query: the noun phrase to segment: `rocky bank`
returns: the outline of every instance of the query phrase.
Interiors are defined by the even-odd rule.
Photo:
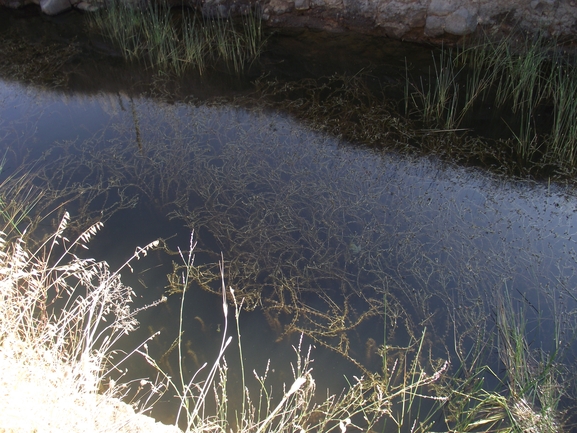
[[[277,27],[305,27],[336,31],[352,30],[367,33],[385,35],[392,38],[415,41],[436,40],[473,34],[478,31],[507,31],[512,28],[553,36],[570,38],[577,34],[577,0],[292,0],[188,0],[169,0],[173,5],[182,4],[200,9],[206,16],[226,16],[246,13],[250,8],[260,8],[267,25]],[[45,14],[55,15],[74,8],[86,11],[98,10],[106,0],[0,0],[0,5],[12,8],[18,8],[33,3],[38,4]],[[145,0],[127,0],[136,4]]]

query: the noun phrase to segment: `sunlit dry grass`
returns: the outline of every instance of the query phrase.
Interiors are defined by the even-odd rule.
[[[0,367],[0,383],[5,391],[0,398],[1,427],[6,431],[160,431],[168,428],[134,414],[151,410],[168,385],[176,393],[181,408],[174,424],[179,425],[180,413],[186,418],[185,431],[228,432],[233,424],[240,431],[253,432],[276,431],[345,431],[348,427],[371,428],[387,418],[400,426],[405,425],[408,412],[391,409],[392,405],[410,410],[414,400],[422,398],[419,392],[440,379],[447,367],[448,362],[432,375],[426,374],[417,358],[408,367],[402,361],[394,366],[390,376],[398,379],[381,382],[373,377],[358,378],[340,395],[327,395],[317,402],[316,388],[312,373],[310,352],[298,347],[293,368],[294,382],[280,393],[280,400],[274,400],[267,383],[268,370],[253,375],[261,387],[258,397],[253,398],[247,389],[242,391],[243,411],[237,414],[229,412],[227,392],[227,366],[223,353],[233,338],[228,331],[228,290],[234,302],[239,349],[242,353],[238,323],[242,302],[237,303],[232,289],[227,290],[224,284],[224,273],[221,267],[224,326],[221,349],[206,378],[186,377],[181,364],[178,378],[169,377],[147,353],[147,340],[128,352],[119,344],[120,338],[136,329],[138,310],[131,310],[133,290],[121,282],[120,271],[111,271],[107,263],[82,258],[79,254],[103,225],[97,222],[72,241],[65,236],[69,221],[67,212],[54,234],[31,250],[20,236],[7,242],[3,233],[0,242]],[[125,382],[125,361],[138,353],[160,373],[163,380],[154,382],[146,378]],[[191,240],[190,250],[181,254],[185,268],[182,278],[182,307],[192,265],[194,245]],[[144,256],[159,243],[155,242],[138,249],[121,269],[130,266],[129,262]],[[207,413],[206,402],[215,399],[216,413]],[[181,326],[184,311],[181,306]],[[35,416],[25,416],[32,410]]]
[[[118,349],[118,341],[137,326],[136,313],[130,307],[133,296],[132,290],[120,281],[119,271],[112,272],[106,263],[79,257],[75,252],[84,247],[101,226],[98,222],[71,242],[65,236],[69,218],[66,213],[56,232],[37,248],[31,250],[20,236],[7,241],[3,232],[0,237],[0,381],[3,391],[0,396],[0,417],[2,431],[135,431],[133,424],[138,423],[135,412],[146,410],[164,390],[163,385],[144,379],[134,386],[118,385],[117,379],[122,376],[122,363],[128,356]],[[154,243],[136,251],[132,259],[145,255]],[[130,398],[134,404],[134,409],[121,404],[119,398]],[[151,420],[145,420],[149,425],[155,423]]]

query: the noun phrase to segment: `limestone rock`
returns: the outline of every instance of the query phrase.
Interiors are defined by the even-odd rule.
[[[371,18],[375,17],[376,7],[379,1],[369,0],[343,0],[344,9],[345,14],[349,15],[360,16]]]
[[[455,11],[460,5],[460,1],[451,0],[447,1],[441,0],[431,0],[431,1],[427,10],[429,15],[438,16],[446,16]]]
[[[310,9],[310,0],[295,0],[294,5],[295,9],[301,11]]]
[[[476,29],[478,22],[478,9],[473,2],[469,2],[461,0],[441,1],[443,0],[431,0],[427,11],[427,15],[425,27],[425,35],[435,37],[446,33],[459,36],[473,33]]]
[[[319,7],[328,9],[337,10],[344,10],[344,4],[343,0],[312,0],[311,3],[311,8]]]
[[[284,14],[290,12],[295,8],[295,4],[293,1],[279,0],[271,0],[268,6],[269,7],[265,9],[265,13],[270,13],[273,15],[279,15]]]
[[[476,29],[477,25],[477,13],[473,10],[465,7],[461,7],[446,17],[445,24],[445,31],[450,34],[459,36],[473,33]]]
[[[203,16],[213,18],[225,18],[229,16],[231,12],[231,8],[232,2],[221,0],[207,0],[202,3],[202,7],[201,9]]]
[[[445,18],[435,15],[429,15],[426,19],[426,23],[424,32],[426,36],[435,37],[440,36],[446,31],[444,26],[445,22]]]
[[[474,33],[479,25],[489,31],[501,29],[506,32],[514,28],[533,33],[556,36],[573,36],[577,34],[577,0],[262,0],[262,17],[272,25],[291,25],[338,30],[348,26],[370,33],[374,31],[398,39],[407,38],[415,41],[447,35],[461,36]],[[245,13],[257,0],[167,0],[170,4],[201,5],[204,16],[219,17]],[[19,8],[31,3],[40,4],[42,11],[49,15],[55,15],[74,7],[86,11],[92,11],[100,7],[99,0],[0,0],[0,6]],[[122,0],[137,4],[146,2],[139,0]]]
[[[72,8],[72,4],[71,4],[70,0],[40,0],[40,5],[42,12],[48,15],[56,15],[66,11]]]
[[[13,9],[17,9],[26,6],[30,4],[38,4],[38,0],[0,0],[0,6],[4,6]]]
[[[100,4],[94,3],[89,3],[85,1],[81,1],[75,5],[76,8],[83,11],[88,12],[94,12],[100,9]]]
[[[428,1],[422,0],[390,0],[384,1],[380,0],[377,5],[377,12],[376,23],[379,27],[383,28],[388,36],[396,38],[401,38],[412,29],[417,28],[424,27],[426,18],[427,6]]]

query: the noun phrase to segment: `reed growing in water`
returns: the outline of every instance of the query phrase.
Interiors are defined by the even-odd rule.
[[[103,11],[93,14],[90,19],[91,27],[96,30],[115,45],[126,59],[140,61],[153,68],[183,74],[186,70],[193,69],[202,75],[210,68],[222,63],[233,73],[241,73],[253,63],[260,55],[265,43],[258,6],[237,20],[228,17],[211,19],[184,8],[178,12],[161,3],[150,2],[147,6],[137,7],[121,0],[113,0]]]
[[[499,125],[508,132],[508,145],[522,164],[530,164],[553,167],[553,173],[574,173],[577,160],[577,128],[572,120],[577,114],[577,76],[575,68],[575,55],[563,50],[556,40],[544,36],[532,38],[514,33],[509,37],[494,41],[488,38],[454,49],[442,48],[438,57],[434,56],[434,64],[427,77],[416,79],[407,73],[405,96],[413,113],[429,127],[444,130],[475,129],[476,116],[483,110],[492,109],[494,113],[494,125]]]

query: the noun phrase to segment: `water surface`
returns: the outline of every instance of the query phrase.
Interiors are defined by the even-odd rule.
[[[315,344],[315,374],[320,385],[337,392],[346,385],[345,377],[380,371],[383,363],[376,350],[384,344],[391,348],[391,363],[397,347],[413,344],[423,336],[430,358],[450,360],[455,370],[477,348],[499,372],[500,366],[494,347],[499,337],[499,314],[505,307],[523,327],[532,351],[543,353],[559,352],[567,366],[574,365],[576,290],[577,201],[572,188],[496,176],[481,169],[462,167],[438,159],[363,148],[307,127],[281,112],[211,99],[149,97],[131,88],[85,92],[55,91],[4,80],[0,84],[0,148],[5,157],[4,178],[25,165],[40,186],[48,191],[71,191],[59,206],[81,220],[103,219],[107,223],[88,253],[117,267],[139,246],[161,237],[172,251],[188,248],[191,231],[197,242],[195,264],[200,271],[185,304],[184,324],[185,364],[188,375],[214,357],[224,330],[219,297],[218,260],[224,256],[226,280],[247,308],[240,320],[247,371],[264,371],[268,358],[272,359],[272,380],[291,381],[287,360],[293,359],[292,347],[304,334],[306,343]],[[150,344],[151,354],[163,360],[166,370],[175,368],[175,353],[165,354],[177,336],[180,293],[169,295],[168,302],[141,314],[141,327],[132,340],[140,341],[160,329],[162,334]],[[181,259],[160,250],[135,266],[135,272],[125,277],[135,288],[140,306],[158,299],[171,288],[166,276]],[[157,417],[168,420],[172,413],[169,404],[159,406]],[[231,384],[239,384],[238,373],[232,369]],[[234,364],[236,349],[231,347],[229,364]]]

